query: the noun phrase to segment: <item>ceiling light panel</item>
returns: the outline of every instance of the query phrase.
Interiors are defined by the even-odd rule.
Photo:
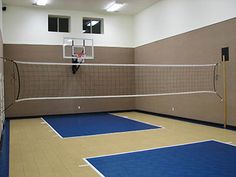
[[[123,3],[118,3],[114,2],[110,4],[106,7],[106,10],[109,12],[115,12],[122,8],[125,4]]]
[[[37,0],[36,3],[36,5],[41,6],[45,6],[46,5],[48,0]]]

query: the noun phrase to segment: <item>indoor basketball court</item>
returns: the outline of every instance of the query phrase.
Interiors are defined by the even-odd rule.
[[[0,76],[1,142],[0,147],[0,177],[236,177],[236,93],[236,71],[236,2],[232,0],[144,0],[121,0],[117,1],[103,0],[93,0],[89,1],[77,0],[2,0],[0,18],[1,39]]]

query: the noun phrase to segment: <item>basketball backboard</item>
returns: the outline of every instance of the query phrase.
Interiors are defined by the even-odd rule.
[[[63,41],[63,58],[66,59],[74,59],[78,58],[78,54],[79,56],[82,52],[84,54],[83,58],[86,59],[94,59],[94,48],[93,39],[77,38],[64,38]]]

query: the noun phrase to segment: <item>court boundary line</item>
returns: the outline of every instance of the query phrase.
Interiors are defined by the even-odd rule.
[[[207,139],[209,140],[196,141],[187,143],[175,144],[177,145],[163,146],[159,147],[147,148],[139,150],[129,151],[117,153],[112,153],[107,155],[95,156],[94,156],[83,158],[84,159],[96,158],[107,157],[116,155],[129,154],[138,152],[142,152],[151,150],[162,149],[166,148],[175,147],[186,145],[196,144],[198,143],[202,143],[210,141],[214,141],[214,139]]]
[[[102,136],[111,135],[115,135],[129,133],[141,132],[150,131],[165,129],[166,129],[166,128],[162,126],[156,125],[150,123],[144,122],[137,120],[126,117],[121,116],[117,115],[113,115],[112,113],[107,113],[105,114],[109,114],[120,118],[127,119],[141,123],[153,126],[156,126],[156,128],[154,128],[143,130],[134,130],[122,132],[106,133],[102,134],[90,135],[77,136],[69,137],[64,137],[51,126],[43,117],[41,117],[41,121],[42,119],[53,131],[54,132],[62,139],[74,139],[78,138],[93,137]]]
[[[127,116],[118,115],[116,115],[120,113],[107,113],[113,115],[114,115],[118,117],[120,117],[126,119],[132,120],[137,122],[144,123],[149,125],[156,126],[160,128],[167,129],[164,127],[159,125],[155,125],[155,124],[144,121],[138,120],[136,120]]]
[[[217,142],[228,145],[236,147],[236,144],[222,141],[214,139],[212,140],[216,142]]]
[[[56,132],[56,136],[57,134],[61,139],[65,139],[51,126],[42,116],[41,120],[43,120],[46,124],[46,125],[50,126],[48,127],[52,129],[55,134]]]
[[[68,137],[62,139],[74,139],[79,138],[94,137],[102,136],[111,135],[116,135],[128,133],[134,133],[139,132],[152,131],[162,129],[160,128],[151,128],[153,129],[141,130],[136,130],[121,132],[108,133],[93,135],[86,135],[82,136]]]
[[[140,152],[144,152],[146,151],[162,149],[176,147],[182,146],[195,144],[207,142],[211,142],[212,141],[227,145],[231,146],[236,147],[236,144],[230,143],[225,142],[214,139],[210,139],[206,140],[198,141],[195,142],[185,143],[174,145],[169,146],[165,146],[153,148],[149,148],[141,150],[131,151],[124,152],[118,153],[109,154],[107,155],[95,156],[83,158],[81,159],[87,164],[99,175],[101,176],[99,177],[105,177],[99,170],[88,161],[88,159],[96,158],[100,158],[112,156],[118,155],[129,154]]]
[[[100,177],[106,177],[97,169],[96,168],[96,167],[91,164],[86,158],[83,158],[83,160],[87,163],[85,164],[89,164],[87,165],[94,170]]]

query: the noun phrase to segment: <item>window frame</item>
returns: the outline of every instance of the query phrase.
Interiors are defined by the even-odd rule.
[[[99,35],[104,34],[104,18],[89,17],[83,17],[82,20],[82,34],[90,34]],[[84,20],[89,20],[91,24],[92,21],[100,21],[101,24],[100,33],[93,33],[93,27],[94,26],[90,25],[90,33],[85,33],[84,30]]]
[[[49,13],[48,18],[48,32],[64,33],[70,33],[71,31],[71,17],[69,16],[55,15],[50,15]],[[52,18],[57,18],[57,31],[49,31],[49,20],[50,16]],[[60,19],[67,19],[68,21],[68,32],[60,32]]]

